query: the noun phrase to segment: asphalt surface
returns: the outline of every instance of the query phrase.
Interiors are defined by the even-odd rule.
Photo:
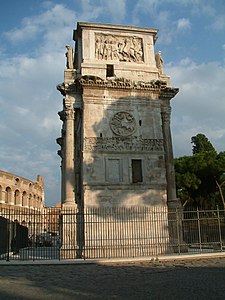
[[[23,300],[29,299],[36,300],[61,299],[65,300],[73,299],[77,299],[81,300],[86,299],[138,299],[136,300],[146,299],[225,299],[225,258],[214,257],[216,258],[189,259],[162,261],[145,261],[123,262],[84,264],[26,265],[0,265],[0,300],[12,299]]]

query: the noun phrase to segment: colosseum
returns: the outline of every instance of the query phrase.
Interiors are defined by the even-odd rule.
[[[22,208],[32,210],[36,210],[40,211],[44,209],[44,183],[42,177],[38,174],[36,182],[31,181],[20,176],[4,171],[0,170],[0,208]]]

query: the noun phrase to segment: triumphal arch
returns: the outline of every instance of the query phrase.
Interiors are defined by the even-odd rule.
[[[178,89],[170,86],[170,77],[164,73],[161,52],[155,53],[154,46],[157,39],[157,29],[78,22],[73,35],[75,47],[68,45],[66,54],[67,60],[66,68],[64,72],[64,82],[56,87],[63,96],[63,110],[58,114],[63,123],[61,137],[56,140],[61,147],[58,153],[61,157],[62,185],[62,208],[76,207],[83,209],[90,207],[127,207],[138,206],[165,207],[174,208],[180,205],[176,198],[172,146],[170,128],[170,117],[171,111],[170,100],[177,94]]]
[[[64,73],[64,83],[57,87],[64,96],[63,109],[59,114],[63,122],[62,135],[57,141],[61,146],[59,153],[62,158],[62,206],[73,206],[82,204],[86,206],[157,205],[164,205],[166,201],[170,205],[176,205],[176,195],[174,191],[174,177],[172,163],[172,146],[170,132],[170,100],[177,94],[178,89],[170,87],[169,77],[163,73],[163,63],[160,51],[155,56],[154,45],[157,38],[157,30],[124,26],[109,25],[86,23],[78,23],[77,28],[74,32],[75,50],[67,44],[67,68]]]

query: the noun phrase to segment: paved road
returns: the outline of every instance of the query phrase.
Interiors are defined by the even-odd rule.
[[[24,300],[30,299],[37,300],[61,299],[66,300],[77,299],[81,300],[86,299],[127,299],[131,300],[135,299],[140,300],[145,299],[189,299],[193,300],[198,299],[225,299],[225,258],[206,258],[202,259],[154,262],[149,261],[130,263],[90,264],[82,265],[77,264],[69,265],[0,265],[0,299],[5,300],[11,299]]]

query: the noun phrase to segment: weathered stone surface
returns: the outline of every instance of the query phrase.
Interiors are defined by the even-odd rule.
[[[163,60],[160,52],[155,56],[154,49],[154,44],[156,40],[157,30],[153,29],[79,22],[74,33],[75,47],[74,51],[67,45],[67,66],[64,83],[57,87],[64,96],[64,109],[59,114],[63,122],[62,135],[57,141],[62,149],[58,152],[62,159],[62,204],[66,207],[78,205],[78,207],[102,205],[108,206],[129,205],[165,205],[165,200],[168,195],[176,202],[174,191],[172,156],[172,144],[170,134],[170,113],[170,101],[179,90],[169,86],[169,76],[163,73]],[[75,52],[73,63],[70,55]],[[172,199],[167,199],[168,203]]]
[[[177,93],[179,89],[170,87],[170,78],[163,71],[163,61],[160,51],[155,57],[154,46],[156,39],[157,30],[144,28],[90,23],[77,23],[77,29],[74,33],[75,47],[74,51],[67,47],[67,67],[64,73],[64,82],[56,87],[64,95],[63,110],[58,114],[63,122],[61,138],[56,139],[61,148],[58,153],[62,159],[62,208],[67,209],[72,207],[79,210],[79,216],[84,217],[84,209],[88,207],[93,209],[102,208],[114,209],[120,207],[127,208],[145,206],[166,209],[179,207],[179,202],[176,198],[172,143],[170,129],[170,101]],[[83,243],[89,243],[92,250],[91,227],[99,223],[97,214],[86,227],[85,232],[82,226],[84,219],[80,222],[74,221],[74,228],[63,227],[64,239],[61,256],[66,257],[73,255],[82,256]],[[165,238],[163,242],[162,252],[166,250],[170,236],[175,244],[177,239],[176,228],[168,229],[168,222],[160,222],[153,230],[163,230]],[[99,249],[103,249],[102,240],[107,241],[104,231],[100,229],[93,233],[98,235]],[[72,248],[74,254],[70,254],[66,241],[72,236],[73,241]],[[127,230],[128,236],[132,237],[134,233],[128,225]],[[122,250],[118,248],[114,255],[120,257]],[[122,226],[118,231],[121,236],[125,233]],[[106,231],[111,233],[112,229],[109,221],[109,226]],[[71,52],[76,53],[71,63]],[[105,245],[110,253],[111,248]],[[96,253],[93,247],[93,258]],[[75,231],[80,234],[74,236]],[[77,223],[81,228],[77,229]]]
[[[10,208],[14,209],[14,208],[42,210],[44,207],[44,182],[42,177],[38,174],[36,182],[29,180],[17,175],[1,170],[0,171],[0,208]]]

